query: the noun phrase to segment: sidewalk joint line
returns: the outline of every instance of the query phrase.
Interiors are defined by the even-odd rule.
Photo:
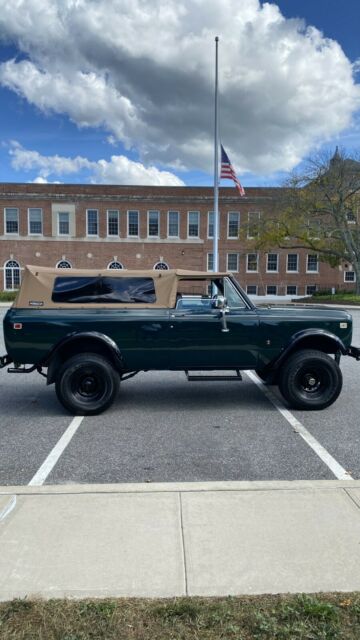
[[[360,510],[360,506],[359,504],[353,497],[349,492],[347,488],[343,488],[343,489],[352,502],[353,502],[358,510]]]
[[[182,548],[183,560],[185,587],[185,595],[187,596],[189,595],[188,588],[187,565],[186,558],[186,551],[185,538],[183,522],[182,500],[182,496],[181,492],[178,493],[179,497],[179,501],[180,523],[181,532]]]
[[[250,379],[262,392],[285,419],[289,423],[296,433],[298,433],[306,443],[339,480],[354,480],[350,473],[345,470],[337,461],[316,439],[305,427],[281,402],[270,389],[268,389],[258,377],[250,370],[246,370],[245,373]]]

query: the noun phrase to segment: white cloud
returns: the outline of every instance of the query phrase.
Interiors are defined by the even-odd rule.
[[[160,163],[173,167],[212,169],[214,37],[220,35],[220,111],[222,139],[238,171],[269,172],[291,168],[315,145],[334,136],[351,125],[353,115],[360,106],[360,87],[355,82],[356,64],[352,65],[336,42],[326,38],[315,27],[308,27],[300,20],[286,20],[275,4],[262,4],[257,0],[1,0],[0,33],[21,50],[26,59],[4,61],[0,66],[0,83],[16,92],[41,110],[65,114],[80,127],[102,127],[107,133],[109,141],[121,140],[128,148],[136,147],[144,164]]]
[[[38,183],[47,183],[50,176],[61,176],[75,174],[85,170],[87,180],[94,183],[111,184],[123,184],[180,186],[184,184],[178,177],[168,171],[161,171],[154,166],[145,167],[142,163],[131,161],[127,157],[113,155],[109,161],[103,159],[92,161],[80,156],[73,158],[63,157],[58,155],[52,156],[45,156],[36,151],[25,149],[16,141],[11,141],[9,151],[13,168],[17,170],[34,171],[38,172],[37,177],[32,181]]]

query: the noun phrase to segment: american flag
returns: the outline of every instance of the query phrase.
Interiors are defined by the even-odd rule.
[[[229,159],[222,145],[221,146],[221,168],[220,179],[228,179],[233,180],[238,191],[241,196],[245,196],[245,191],[238,179]]]

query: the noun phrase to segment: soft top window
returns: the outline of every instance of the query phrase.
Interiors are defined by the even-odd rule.
[[[148,277],[121,277],[121,278],[101,276],[95,277],[84,277],[80,276],[64,277],[59,276],[55,278],[54,286],[52,294],[52,301],[59,303],[156,303],[156,298],[154,280]]]

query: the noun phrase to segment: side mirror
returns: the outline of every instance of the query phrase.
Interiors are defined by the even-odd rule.
[[[221,310],[223,309],[227,309],[227,301],[225,297],[220,295],[217,295],[214,301],[214,307]]]

